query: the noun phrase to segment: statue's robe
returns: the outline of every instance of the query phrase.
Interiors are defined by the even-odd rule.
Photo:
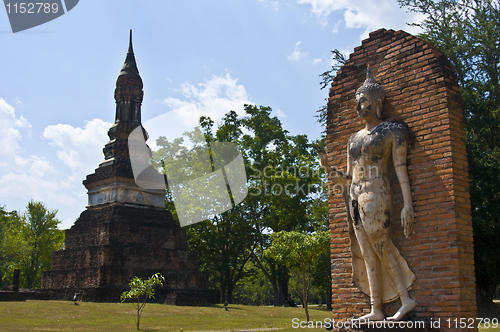
[[[355,224],[352,217],[351,205],[352,203],[346,189],[344,192],[344,198],[347,211],[349,235],[352,261],[352,283],[364,293],[370,296],[370,292],[368,279],[365,262],[355,231]],[[358,147],[358,151],[349,151],[350,147],[348,145],[348,153],[355,152],[359,154],[361,150],[372,152],[378,150],[382,151],[387,144],[399,144],[398,140],[403,139],[407,139],[408,135],[406,129],[403,125],[396,123],[384,122],[371,131],[372,138],[367,138],[365,142],[358,142],[358,146],[369,145],[362,147]],[[382,302],[387,303],[391,302],[399,298],[400,294],[387,269],[382,260],[379,265],[381,274],[380,278],[382,290]],[[393,253],[400,268],[403,276],[405,290],[409,290],[416,279],[414,273],[410,270],[406,261],[401,255],[390,239],[386,244]],[[391,206],[386,208],[390,208],[392,218],[392,189],[389,188],[387,193],[383,191],[380,192],[381,196],[387,194],[391,196],[389,200],[383,199],[380,201],[390,201]],[[395,132],[399,132],[396,138],[394,135]],[[388,139],[393,141],[389,143]],[[385,227],[381,224],[380,227]]]

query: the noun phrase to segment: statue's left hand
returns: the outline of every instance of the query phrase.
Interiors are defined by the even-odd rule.
[[[404,229],[404,233],[406,238],[410,238],[413,231],[414,221],[414,211],[412,206],[410,205],[405,205],[402,210],[401,213],[401,219],[402,225]]]

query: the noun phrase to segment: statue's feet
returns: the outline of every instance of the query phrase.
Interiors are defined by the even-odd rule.
[[[402,320],[407,314],[411,312],[416,308],[417,302],[411,298],[406,301],[396,313],[391,317],[387,318],[387,320],[398,321]]]
[[[385,318],[384,314],[380,311],[376,310],[378,311],[373,311],[366,315],[360,317],[356,319],[353,320],[358,321],[366,321],[364,322],[371,321],[381,321],[385,319]]]

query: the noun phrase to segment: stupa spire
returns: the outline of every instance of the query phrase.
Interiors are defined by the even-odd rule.
[[[116,104],[116,115],[115,122],[131,122],[139,124],[141,123],[141,106],[143,98],[143,83],[138,71],[132,44],[132,31],[130,29],[129,46],[125,61],[116,82],[115,96]]]
[[[139,73],[137,67],[133,50],[132,39],[132,30],[130,30],[129,42],[129,46],[124,65],[123,66],[119,75],[119,76],[126,75],[135,75],[139,76]]]

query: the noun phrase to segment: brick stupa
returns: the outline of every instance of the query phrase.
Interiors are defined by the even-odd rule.
[[[41,288],[50,294],[52,299],[61,299],[70,300],[76,292],[80,300],[100,302],[118,302],[122,292],[128,289],[128,284],[135,275],[145,279],[159,271],[165,278],[164,287],[156,292],[156,302],[179,305],[203,305],[219,301],[217,292],[208,289],[208,274],[197,270],[197,254],[188,250],[185,233],[164,206],[165,190],[152,190],[144,189],[136,185],[131,165],[128,144],[129,134],[141,124],[141,105],[143,97],[143,83],[138,71],[132,47],[131,31],[129,48],[124,65],[117,79],[115,92],[116,108],[115,122],[108,131],[109,141],[103,149],[105,159],[93,173],[87,176],[83,183],[88,190],[89,204],[71,228],[66,231],[65,250],[53,252],[52,270],[43,273]],[[145,129],[142,133],[147,137]]]

